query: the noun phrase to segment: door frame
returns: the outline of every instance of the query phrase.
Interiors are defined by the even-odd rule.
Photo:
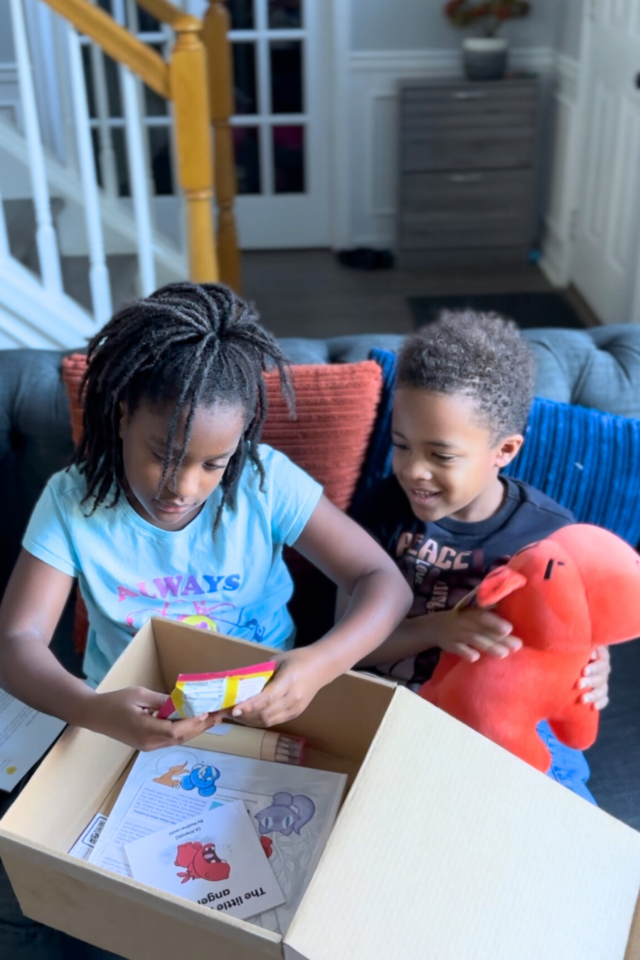
[[[592,59],[592,38],[599,8],[603,0],[585,0],[583,5],[581,39],[581,50],[579,64],[576,130],[577,156],[584,155],[584,151],[588,148],[590,129],[590,122],[592,115],[590,102],[587,95],[588,79],[591,75]],[[629,323],[640,323],[640,243],[639,241],[637,262],[635,270],[635,281]],[[583,214],[580,205],[586,187],[587,165],[583,163],[580,176],[576,178],[571,207],[579,217]],[[574,229],[570,236],[569,267],[569,281],[580,293],[580,287],[576,284],[574,276],[574,259],[576,247],[576,232]]]
[[[349,233],[350,154],[349,145],[349,61],[351,0],[315,0],[317,18],[322,18],[323,39],[322,44],[324,48],[311,65],[307,56],[305,71],[314,68],[321,74],[312,78],[321,99],[319,121],[321,125],[318,135],[326,140],[326,159],[323,174],[326,178],[326,226],[322,233],[325,239],[321,246],[334,250],[345,246]],[[259,245],[247,249],[277,249],[277,243],[272,247]],[[244,195],[237,195],[237,203],[244,201]],[[286,205],[288,196],[282,195],[280,199]],[[306,148],[314,149],[309,137]],[[250,205],[242,216],[250,216]],[[249,205],[252,198],[249,194],[246,198]],[[187,0],[187,4],[194,5],[194,0]],[[295,201],[295,195],[291,195],[291,201]],[[246,126],[240,121],[238,127]],[[295,216],[298,223],[299,211]],[[196,5],[203,0],[195,0]]]
[[[349,140],[350,128],[349,119],[350,85],[349,62],[351,34],[351,0],[330,0],[331,32],[332,41],[329,68],[329,75],[332,79],[332,89],[329,94],[331,109],[330,128],[331,142],[330,147],[332,162],[329,188],[331,203],[330,232],[331,248],[337,250],[347,246],[350,235],[350,157]]]

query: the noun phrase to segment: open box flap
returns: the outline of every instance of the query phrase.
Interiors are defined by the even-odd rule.
[[[640,884],[640,835],[424,701],[400,688],[396,693],[283,945],[289,960],[377,960],[381,957],[401,957],[405,960],[575,960],[624,960]]]

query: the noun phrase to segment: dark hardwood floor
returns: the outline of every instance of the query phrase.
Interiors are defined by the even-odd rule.
[[[295,336],[315,338],[360,333],[408,333],[414,328],[407,298],[411,296],[547,291],[553,289],[538,267],[529,264],[501,269],[479,268],[414,272],[395,269],[369,272],[343,267],[329,250],[244,252],[242,257],[243,295],[255,304],[266,327],[278,336]],[[568,290],[567,295],[587,326],[598,322],[574,291]]]

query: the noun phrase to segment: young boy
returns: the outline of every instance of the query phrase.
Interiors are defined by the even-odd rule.
[[[395,559],[414,592],[414,603],[408,616],[381,647],[360,664],[416,689],[431,676],[442,649],[474,662],[482,655],[505,657],[522,645],[511,633],[511,626],[492,612],[472,608],[452,614],[452,608],[496,566],[504,563],[521,548],[574,521],[570,512],[528,484],[499,475],[520,449],[534,388],[534,357],[514,324],[495,315],[470,313],[448,314],[406,341],[399,355],[392,424],[393,476],[380,483],[357,518]],[[552,751],[551,775],[595,803],[584,784],[590,772],[583,756],[556,741],[546,723],[538,729]],[[581,698],[600,709],[607,704],[608,652],[604,647],[594,657],[580,682],[585,691]],[[338,597],[339,611],[345,598]]]

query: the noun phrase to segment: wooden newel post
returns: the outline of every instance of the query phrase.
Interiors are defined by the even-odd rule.
[[[230,44],[228,38],[230,19],[225,0],[210,0],[203,22],[203,37],[208,56],[209,98],[211,122],[214,128],[215,174],[218,211],[218,245],[221,279],[236,291],[240,290],[240,262],[234,212],[234,201],[237,190],[236,183],[234,149],[229,119],[234,112],[233,75]]]
[[[175,111],[176,150],[178,162],[178,179],[186,198],[190,279],[195,282],[210,282],[219,280],[219,275],[215,244],[212,202],[213,198],[213,173],[207,75],[207,56],[200,34],[201,24],[196,18],[186,15],[173,24],[176,40],[170,65],[171,93]]]

